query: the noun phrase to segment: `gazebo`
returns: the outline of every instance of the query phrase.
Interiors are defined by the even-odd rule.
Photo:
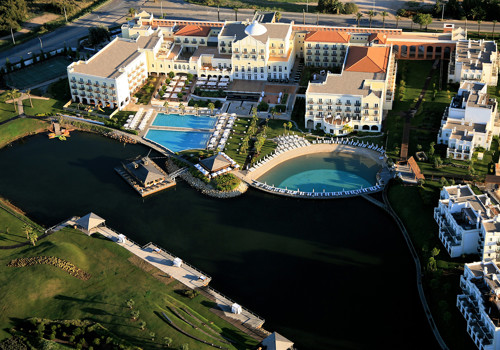
[[[294,343],[276,332],[273,332],[273,333],[263,340],[261,344],[268,350],[286,350],[293,349],[293,347]]]
[[[232,167],[236,168],[239,166],[232,159],[223,152],[219,152],[219,153],[213,156],[200,160],[199,164],[196,164],[195,167],[203,174],[208,177],[214,177],[223,174],[232,170]]]
[[[106,220],[102,218],[92,212],[82,217],[76,221],[76,227],[88,235],[90,235],[96,231],[98,227],[104,225]]]

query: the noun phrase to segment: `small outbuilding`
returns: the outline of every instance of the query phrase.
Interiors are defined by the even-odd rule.
[[[76,228],[80,230],[89,235],[90,235],[96,231],[98,227],[106,225],[105,224],[105,219],[102,218],[95,214],[91,212],[77,220],[75,224]]]
[[[220,153],[219,154],[203,159],[200,161],[200,165],[210,173],[218,172],[231,166],[231,162],[227,159]]]
[[[150,158],[146,156],[138,160],[136,160],[124,165],[125,170],[137,181],[145,188],[147,188],[161,183],[166,180],[166,173],[153,162]]]
[[[239,304],[235,303],[233,303],[231,307],[231,312],[234,314],[241,314],[242,312],[242,308]]]

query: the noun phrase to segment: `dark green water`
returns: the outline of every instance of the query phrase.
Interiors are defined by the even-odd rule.
[[[35,136],[0,151],[0,194],[25,210],[30,217],[48,226],[74,215],[83,215],[92,211],[104,217],[109,225],[142,244],[152,240],[213,277],[212,286],[266,319],[265,328],[278,331],[295,342],[299,349],[435,349],[435,341],[425,318],[416,292],[414,266],[402,237],[392,220],[382,211],[364,199],[346,199],[330,201],[305,201],[273,196],[251,190],[243,196],[230,200],[215,200],[201,195],[181,182],[175,188],[143,200],[112,170],[121,160],[146,152],[143,146],[124,146],[114,141],[90,134],[74,133],[67,141],[49,140],[43,135]]]

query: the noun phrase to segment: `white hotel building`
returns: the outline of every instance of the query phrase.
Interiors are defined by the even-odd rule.
[[[306,91],[306,104],[305,127],[309,129],[315,129],[319,127],[327,133],[339,135],[344,134],[347,127],[360,131],[381,132],[383,110],[390,110],[392,106],[395,86],[396,68],[395,58],[392,52],[392,46],[369,45],[371,46],[348,46],[341,73],[337,74],[328,73],[323,81],[316,83],[311,81]]]
[[[483,261],[500,261],[500,208],[497,202],[487,194],[476,195],[468,185],[457,185],[453,186],[444,187],[441,191],[438,207],[434,209],[434,217],[439,227],[439,238],[449,254],[452,258],[470,254],[478,254]]]
[[[500,130],[500,124],[498,120],[498,104],[496,100],[488,96],[486,83],[471,81],[465,81],[461,83],[458,93],[452,100],[449,107],[445,110],[442,121],[442,125],[437,138],[437,144],[447,144],[447,157],[464,160],[469,160],[476,147],[480,147],[489,150],[493,136],[498,134]]]
[[[467,332],[471,337],[473,341],[480,350],[500,350],[500,271],[496,264],[492,262],[477,262],[464,265],[464,274],[460,278],[460,286],[463,292],[458,295],[456,305],[464,317],[467,323]]]
[[[500,56],[498,54],[497,46],[495,41],[473,40],[459,40],[456,46],[456,50],[452,55],[448,69],[448,81],[460,83],[466,80],[472,80],[484,83],[491,86],[496,86],[498,82],[498,72]]]

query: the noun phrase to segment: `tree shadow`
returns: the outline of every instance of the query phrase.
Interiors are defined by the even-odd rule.
[[[120,307],[124,307],[124,306],[95,300],[89,299],[84,299],[67,296],[59,294],[54,297],[54,299],[59,300],[75,302],[84,303],[92,303],[108,305]]]

